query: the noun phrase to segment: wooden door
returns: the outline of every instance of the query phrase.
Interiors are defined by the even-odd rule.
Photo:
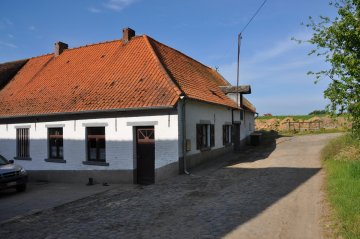
[[[137,162],[137,183],[144,185],[153,184],[155,181],[155,134],[153,126],[148,126],[144,127],[136,127],[136,140],[137,146],[136,144]]]

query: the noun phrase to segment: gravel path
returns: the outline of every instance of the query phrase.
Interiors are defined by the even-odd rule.
[[[324,175],[319,158],[321,150],[328,140],[337,136],[337,134],[318,135],[282,138],[266,146],[248,149],[240,154],[231,154],[222,159],[224,163],[213,163],[195,171],[190,176],[184,175],[176,177],[168,181],[145,187],[136,185],[129,187],[121,187],[43,212],[0,225],[0,238],[167,238],[323,238],[323,230],[321,226],[321,220],[323,212],[323,194],[321,190]]]

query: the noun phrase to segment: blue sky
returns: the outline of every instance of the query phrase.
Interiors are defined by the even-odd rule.
[[[122,28],[129,26],[135,30],[137,34],[146,34],[165,44],[174,48],[211,67],[218,67],[220,73],[231,83],[236,84],[237,35],[264,0],[183,0],[179,1],[153,0],[79,0],[75,1],[65,0],[60,1],[48,0],[25,1],[21,0],[1,0],[0,5],[0,62],[4,62],[36,56],[52,52],[56,40],[68,43],[70,48],[93,43],[121,38]],[[290,38],[308,39],[312,33],[299,23],[307,21],[308,16],[334,16],[335,12],[326,1],[304,0],[300,1],[269,0],[243,34],[241,49],[240,84],[250,84],[253,92],[248,97],[260,114],[270,113],[274,115],[305,114],[317,109],[323,109],[327,103],[322,93],[329,82],[325,78],[315,85],[314,79],[306,74],[310,70],[315,70],[326,67],[320,58],[306,56],[312,46],[298,44]]]

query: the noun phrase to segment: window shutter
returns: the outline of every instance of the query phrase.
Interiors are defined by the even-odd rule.
[[[211,124],[210,127],[210,147],[214,147],[215,146],[215,142],[214,129],[214,125]]]
[[[197,124],[196,127],[196,149],[200,149],[201,147],[201,141],[202,143],[201,137],[202,139],[201,135],[202,137],[201,129],[201,125]]]

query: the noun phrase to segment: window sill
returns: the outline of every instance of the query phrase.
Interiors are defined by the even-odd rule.
[[[33,159],[30,157],[14,157],[15,160],[25,160],[30,161]]]
[[[88,165],[101,166],[109,166],[109,163],[105,162],[97,161],[84,161],[82,162],[84,165]]]
[[[66,163],[66,160],[60,159],[48,158],[43,160],[46,162],[59,163]]]

